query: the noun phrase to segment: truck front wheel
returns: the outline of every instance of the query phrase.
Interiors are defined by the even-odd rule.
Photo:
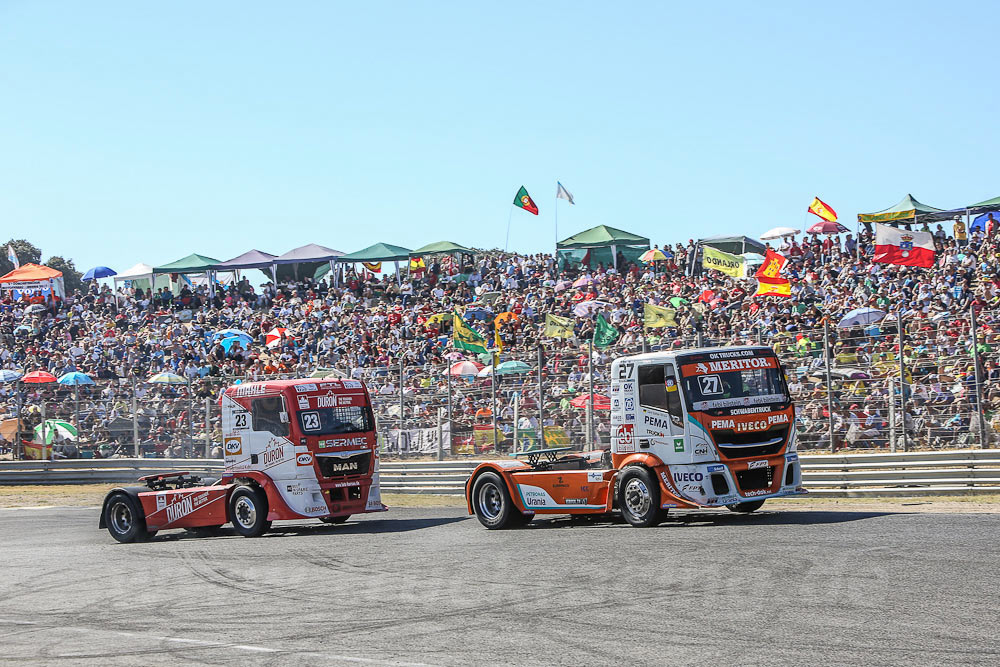
[[[140,503],[134,498],[125,493],[118,492],[112,495],[108,500],[105,506],[105,523],[109,532],[114,539],[122,543],[126,543],[145,540],[150,536],[146,528],[145,517]]]
[[[662,521],[664,513],[660,510],[660,496],[659,487],[655,478],[648,469],[636,466],[627,467],[620,480],[618,486],[618,505],[626,521],[636,527],[654,527]]]
[[[257,537],[267,531],[270,526],[270,522],[266,520],[268,510],[266,497],[263,491],[258,488],[250,486],[241,486],[232,492],[229,503],[230,516],[233,526],[237,533],[246,537]]]
[[[526,519],[513,504],[506,486],[500,476],[493,472],[485,472],[477,478],[473,488],[472,499],[473,508],[478,519],[482,525],[489,529],[502,529],[527,523]]]
[[[750,513],[754,512],[764,505],[765,500],[761,500],[751,501],[727,505],[726,507],[731,511],[739,513]]]

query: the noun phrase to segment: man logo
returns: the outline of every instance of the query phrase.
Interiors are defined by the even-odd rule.
[[[226,455],[232,456],[241,455],[242,453],[242,445],[241,438],[237,437],[231,437],[225,439],[224,447]]]
[[[296,457],[296,461],[297,465],[302,466],[307,466],[312,464],[313,458],[310,453],[301,453]]]

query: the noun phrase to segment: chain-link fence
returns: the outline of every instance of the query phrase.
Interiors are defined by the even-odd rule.
[[[904,318],[901,347],[899,323],[893,318],[847,327],[829,325],[815,330],[757,329],[724,339],[631,337],[604,350],[592,349],[587,341],[545,339],[540,349],[503,350],[495,376],[471,363],[459,368],[461,354],[446,365],[362,367],[343,374],[365,381],[371,392],[383,451],[388,456],[446,455],[467,456],[567,445],[582,449],[608,446],[610,436],[608,392],[610,364],[615,357],[647,351],[739,344],[771,345],[782,360],[796,406],[800,450],[957,448],[989,445],[1000,427],[1000,330],[974,324],[972,311],[965,319]],[[174,384],[154,384],[134,379],[100,380],[91,385],[9,383],[2,386],[8,405],[12,394],[20,401],[20,445],[14,436],[17,426],[16,412],[5,419],[2,430],[4,449],[16,456],[75,456],[220,457],[220,394],[227,385],[253,378],[205,377]]]

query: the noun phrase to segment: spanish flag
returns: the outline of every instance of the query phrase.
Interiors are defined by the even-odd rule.
[[[781,272],[788,259],[770,249],[768,249],[763,263],[754,276],[759,280],[755,296],[778,296],[787,297],[791,296],[790,281],[781,276]]]
[[[837,222],[837,214],[832,208],[815,196],[813,201],[808,208],[808,212],[812,213],[817,216],[827,221],[833,222]]]

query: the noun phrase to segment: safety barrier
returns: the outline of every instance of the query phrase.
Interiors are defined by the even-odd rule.
[[[883,454],[801,455],[804,485],[813,495],[825,497],[875,497],[991,493],[1000,494],[1000,449],[984,450],[957,450]],[[124,483],[133,482],[140,476],[173,470],[185,470],[197,474],[218,476],[222,470],[221,461],[198,459],[122,459],[96,460],[18,461],[0,463],[0,484],[45,484]],[[417,493],[447,495],[463,495],[465,482],[479,461],[453,460],[449,461],[382,461],[381,466],[381,486],[385,493]]]

